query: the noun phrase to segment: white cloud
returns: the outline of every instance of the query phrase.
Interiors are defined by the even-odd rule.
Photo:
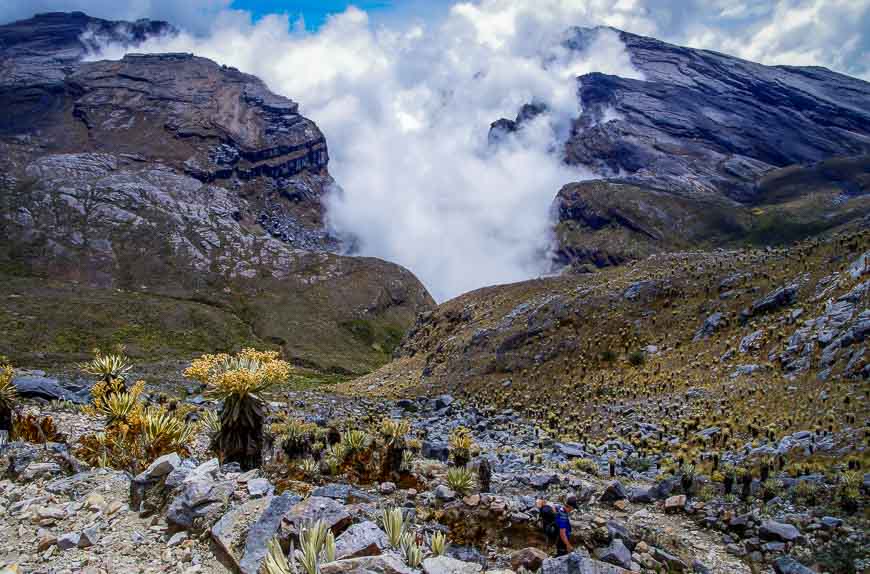
[[[571,53],[560,46],[566,22],[583,23],[554,3],[541,19],[528,10],[509,11],[493,21],[487,14],[502,9],[502,0],[493,0],[480,5],[456,5],[438,26],[414,25],[374,28],[365,13],[353,8],[332,18],[315,35],[290,30],[286,16],[270,16],[254,24],[236,14],[219,17],[207,36],[184,35],[155,41],[135,51],[190,51],[262,77],[272,89],[300,102],[302,112],[316,121],[326,135],[331,155],[330,170],[342,188],[326,197],[329,225],[338,233],[356,238],[360,253],[401,263],[415,272],[439,300],[485,285],[526,279],[547,271],[551,234],[550,205],[560,186],[589,175],[560,164],[558,142],[578,113],[576,75],[595,70],[637,77],[620,42],[614,32],[603,31],[585,54]],[[487,145],[489,124],[500,117],[514,117],[522,104],[533,101],[545,103],[550,109],[495,149]],[[101,56],[120,57],[121,53],[108,49]]]

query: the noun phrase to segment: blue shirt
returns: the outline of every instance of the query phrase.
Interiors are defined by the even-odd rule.
[[[556,527],[560,530],[564,529],[566,531],[566,535],[570,537],[572,530],[569,514],[563,506],[556,507],[557,511],[555,519]]]

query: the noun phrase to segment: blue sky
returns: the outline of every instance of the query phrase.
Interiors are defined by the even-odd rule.
[[[385,11],[396,9],[395,2],[391,0],[357,0],[353,2],[338,0],[233,0],[232,8],[250,11],[254,20],[271,13],[287,13],[295,17],[301,14],[308,29],[315,29],[321,26],[329,15],[342,12],[351,4],[370,13],[373,17]]]

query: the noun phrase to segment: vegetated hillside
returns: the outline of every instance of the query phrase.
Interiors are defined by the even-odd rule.
[[[864,340],[870,327],[870,235],[865,226],[844,233],[776,249],[670,253],[590,274],[562,276],[482,289],[456,298],[423,315],[400,348],[395,362],[353,383],[352,391],[395,396],[449,392],[481,405],[513,409],[534,419],[563,440],[600,444],[615,437],[647,452],[735,450],[762,436],[774,441],[797,431],[835,432],[837,446],[850,452],[866,442],[868,357]],[[714,427],[715,440],[694,433]]]
[[[628,181],[598,180],[568,184],[559,191],[554,206],[557,220],[556,231],[559,246],[555,258],[557,262],[581,271],[643,258],[656,253],[692,249],[711,249],[718,247],[781,245],[825,232],[870,215],[870,155],[825,160],[809,166],[792,166],[771,171],[757,181],[758,192],[752,202],[741,203],[715,193],[682,194]]]
[[[592,169],[602,180],[570,184],[560,191],[553,206],[558,218],[556,262],[582,268],[605,266],[673,250],[754,245],[778,245],[818,234],[867,215],[870,169],[870,83],[817,67],[766,66],[718,53],[682,47],[609,28],[575,28],[564,45],[573,51],[586,51],[603,36],[612,35],[620,40],[641,80],[590,72],[577,78],[580,112],[564,145],[564,162]],[[503,119],[493,123],[490,140],[493,146],[546,108],[534,102],[522,108],[515,120]]]
[[[379,260],[335,256],[336,240],[323,231],[321,196],[330,183],[326,142],[316,125],[299,113],[297,103],[270,92],[258,78],[189,54],[129,55],[118,61],[80,62],[94,32],[128,42],[171,30],[167,25],[111,23],[75,13],[46,15],[0,27],[0,68],[9,72],[0,78],[0,104],[7,112],[0,123],[0,282],[4,296],[0,305],[1,352],[21,364],[56,364],[80,359],[94,347],[127,342],[130,353],[146,352],[165,357],[186,357],[193,352],[230,349],[247,344],[278,346],[295,362],[323,370],[361,374],[383,363],[417,313],[434,304],[423,286],[408,270]]]

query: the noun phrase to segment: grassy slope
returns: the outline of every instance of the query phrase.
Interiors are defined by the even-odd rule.
[[[610,436],[629,436],[636,423],[644,421],[673,428],[733,425],[735,439],[752,438],[752,428],[771,427],[777,436],[805,429],[834,427],[858,433],[853,442],[861,444],[861,423],[868,414],[866,381],[842,379],[837,368],[828,380],[815,379],[815,371],[788,381],[768,354],[780,348],[799,324],[788,317],[795,308],[804,309],[801,320],[822,314],[828,299],[846,292],[857,283],[844,272],[850,262],[870,247],[870,233],[866,229],[830,240],[812,240],[787,249],[658,255],[639,262],[586,275],[557,277],[483,289],[446,302],[417,326],[402,348],[402,357],[376,372],[343,387],[346,391],[396,396],[450,392],[485,405],[518,409],[570,440],[603,440]],[[799,303],[741,324],[738,314],[760,296],[802,277]],[[725,326],[709,339],[693,343],[693,337],[705,318],[717,310],[725,315]],[[761,329],[761,348],[743,355],[736,351],[743,336]],[[762,369],[752,377],[730,377],[734,369],[742,364],[758,364]],[[645,355],[642,364],[632,364],[648,344],[658,346],[658,353]],[[641,285],[635,299],[624,296],[632,285]],[[702,389],[697,399],[688,399],[685,392],[690,388]],[[719,289],[724,279],[743,275],[730,286]],[[823,390],[831,399],[820,408],[818,398]],[[824,281],[834,275],[834,287]],[[722,357],[733,350],[733,358]]]

